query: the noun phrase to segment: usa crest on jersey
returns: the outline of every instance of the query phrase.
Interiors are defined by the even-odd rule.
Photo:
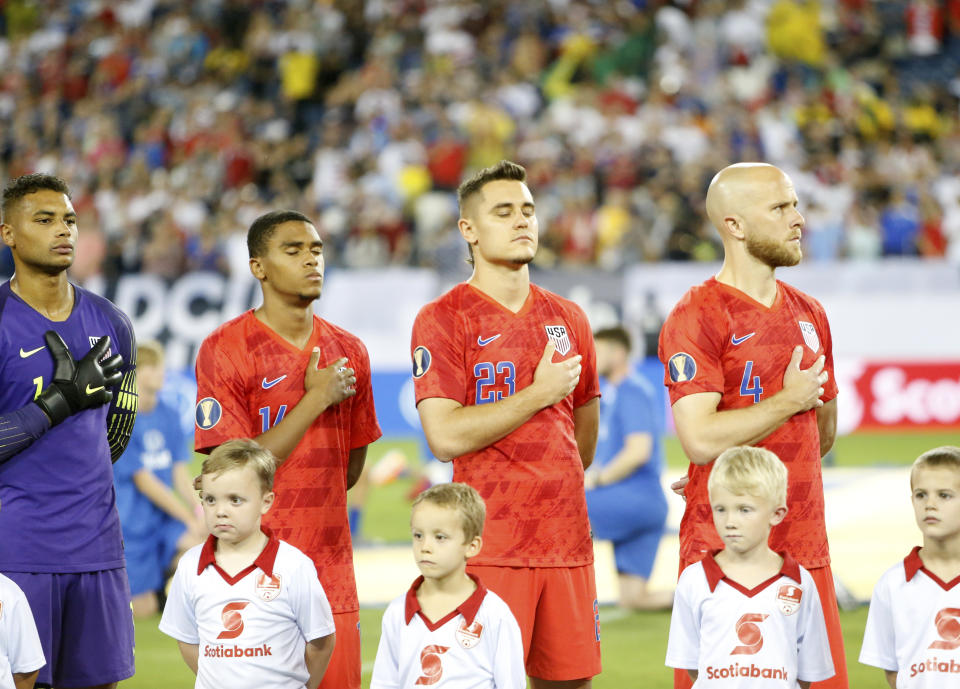
[[[455,636],[462,647],[466,649],[471,649],[479,643],[482,633],[483,626],[478,621],[468,626],[464,619],[456,631]]]
[[[91,348],[96,345],[99,340],[105,336],[88,336],[89,343]],[[107,350],[101,358],[100,361],[104,361],[111,356],[112,352],[112,347],[107,349]]]
[[[820,341],[816,329],[812,323],[804,321],[798,321],[799,326],[806,344],[813,352],[817,352],[820,348]]]
[[[565,325],[549,325],[544,327],[550,341],[554,344],[556,350],[561,356],[566,354],[570,351],[571,345]]]

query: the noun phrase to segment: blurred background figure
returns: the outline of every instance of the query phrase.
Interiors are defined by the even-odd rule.
[[[181,553],[204,540],[206,530],[198,511],[199,505],[188,470],[192,438],[184,436],[178,410],[158,397],[164,385],[164,350],[158,342],[146,340],[137,344],[137,379],[139,410],[130,443],[123,455],[113,467],[117,506],[121,522],[134,616],[149,616],[161,610],[165,601],[164,590],[168,573],[172,572]]]
[[[595,331],[598,372],[601,378],[600,423],[595,461],[585,475],[587,505],[594,537],[613,541],[619,588],[619,602],[622,607],[647,610],[669,608],[672,603],[672,591],[650,591],[647,586],[667,517],[667,505],[660,478],[664,463],[662,442],[663,424],[655,393],[648,382],[633,370],[631,355],[631,338],[624,328],[618,326]]]

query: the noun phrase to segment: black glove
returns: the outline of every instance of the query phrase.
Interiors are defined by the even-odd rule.
[[[35,401],[50,419],[53,427],[69,416],[82,410],[106,404],[112,400],[113,394],[109,388],[115,386],[123,376],[120,370],[124,360],[118,353],[101,363],[101,359],[110,347],[110,336],[101,337],[81,360],[75,361],[62,337],[56,331],[46,331],[44,338],[55,363],[54,378],[50,385],[45,388]]]

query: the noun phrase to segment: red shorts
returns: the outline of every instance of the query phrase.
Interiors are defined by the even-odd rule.
[[[478,576],[486,587],[504,599],[516,618],[522,633],[527,675],[541,679],[559,681],[586,679],[599,674],[601,670],[599,617],[593,564],[580,567],[535,568],[470,565],[468,571]]]
[[[835,673],[832,678],[811,684],[811,689],[848,689],[849,686],[842,632],[840,623],[832,572],[829,565],[825,567],[808,569],[816,585],[823,610]],[[674,689],[690,689],[693,684],[686,669],[674,669]],[[686,562],[681,559],[680,571],[693,562]]]
[[[359,621],[359,611],[337,613],[333,615],[335,626],[335,646],[330,662],[318,689],[361,689],[361,651]]]

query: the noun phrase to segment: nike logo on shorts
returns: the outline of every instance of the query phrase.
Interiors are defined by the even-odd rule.
[[[42,346],[32,350],[26,351],[21,347],[19,352],[21,358],[27,358],[40,351],[46,347]]]
[[[288,376],[284,375],[270,381],[269,381],[264,377],[262,381],[262,389],[268,389],[274,386],[280,382]]]
[[[498,333],[485,339],[481,337],[483,336],[478,336],[477,343],[481,347],[485,346],[489,344],[501,336],[502,335]]]
[[[731,343],[736,346],[741,344],[750,338],[755,335],[755,331],[750,333],[739,338],[734,334],[733,334],[731,339]]]

